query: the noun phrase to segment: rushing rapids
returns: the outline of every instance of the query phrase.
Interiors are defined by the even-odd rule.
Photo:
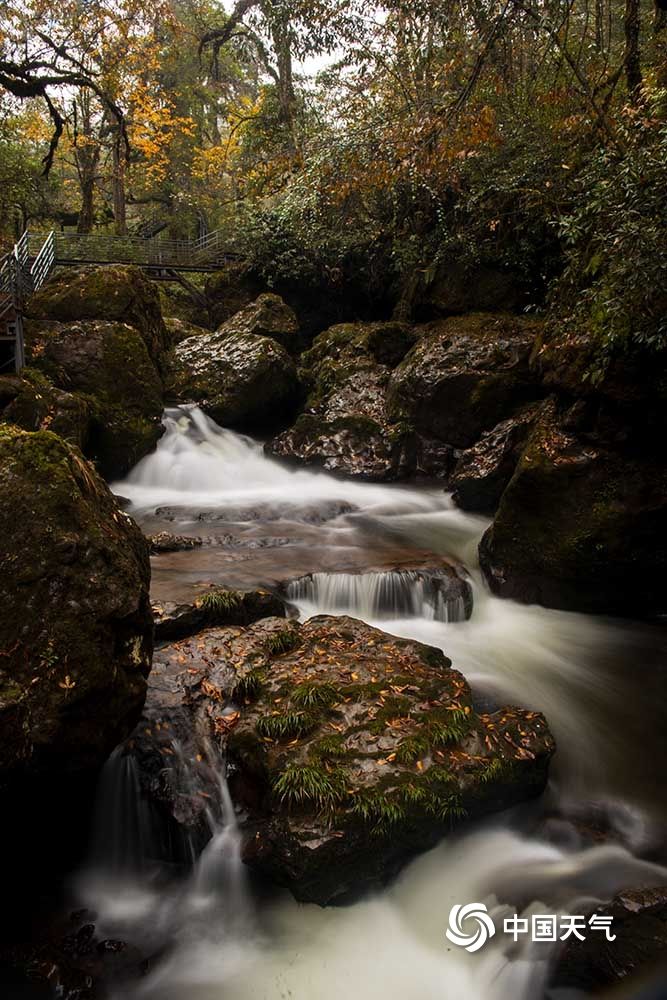
[[[197,535],[202,511],[220,512],[220,531],[259,538],[280,533],[289,541],[277,549],[248,549],[243,556],[242,578],[258,583],[300,577],[287,592],[303,618],[319,612],[354,614],[396,635],[415,638],[442,648],[469,680],[480,701],[505,698],[545,713],[560,745],[549,790],[541,801],[512,811],[445,842],[417,860],[383,893],[343,909],[297,905],[286,893],[259,900],[245,878],[239,854],[239,836],[221,762],[212,754],[209,765],[219,772],[219,800],[210,805],[211,840],[187,877],[164,880],[150,863],[155,830],[147,829],[133,766],[114,756],[100,792],[101,817],[92,860],[78,881],[81,898],[98,911],[101,930],[153,950],[168,947],[141,984],[121,995],[152,1000],[281,1000],[333,1000],[343,994],[368,1000],[534,1000],[542,995],[553,945],[516,944],[500,933],[474,956],[449,944],[444,937],[451,905],[483,901],[497,922],[510,913],[581,913],[625,887],[667,884],[667,872],[656,849],[666,817],[661,814],[661,775],[653,774],[652,761],[662,759],[665,722],[653,691],[659,682],[660,639],[650,628],[500,601],[487,593],[476,569],[475,550],[486,522],[460,513],[440,491],[347,483],[321,474],[291,471],[264,457],[258,444],[217,427],[197,410],[169,412],[161,445],[116,490],[132,502],[131,512],[146,524],[166,526],[160,508],[169,507],[168,528]],[[386,572],[376,568],[423,561],[454,559],[466,565],[474,595],[472,617],[436,604],[430,583],[415,570]],[[182,573],[192,587],[199,580],[235,572],[221,544],[180,553],[163,573],[156,559],[157,584],[168,589]],[[641,660],[644,678],[628,677],[627,664]],[[594,847],[587,832],[593,826],[603,834]],[[628,719],[625,705],[633,698],[635,724]],[[260,517],[267,507],[273,511],[270,527]],[[319,522],[312,515],[318,509],[328,512]],[[180,762],[187,782],[188,761]]]

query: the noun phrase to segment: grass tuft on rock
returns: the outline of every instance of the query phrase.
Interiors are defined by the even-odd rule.
[[[200,608],[208,613],[215,614],[223,614],[230,613],[239,609],[242,604],[242,595],[235,591],[231,591],[224,588],[217,588],[208,592],[200,597],[197,602]]]
[[[296,686],[291,693],[291,702],[303,708],[325,708],[341,700],[341,696],[335,685],[328,683],[305,682]]]
[[[285,712],[262,716],[257,720],[256,727],[258,734],[262,737],[275,740],[298,739],[308,734],[318,724],[318,719],[312,713],[302,710],[289,710]]]
[[[282,772],[275,781],[273,788],[281,803],[289,807],[313,806],[320,812],[333,812],[343,801],[346,795],[346,781],[344,772],[338,768],[329,771],[315,765],[290,764]]]

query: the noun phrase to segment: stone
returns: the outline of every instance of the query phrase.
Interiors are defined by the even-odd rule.
[[[155,627],[155,638],[157,642],[169,641],[186,637],[209,628],[230,625],[248,625],[263,618],[274,617],[286,617],[286,607],[281,599],[268,591],[260,590],[246,592],[217,587],[203,593],[192,604],[158,603],[153,604]]]
[[[460,454],[449,480],[449,487],[453,492],[453,499],[462,509],[478,513],[493,515],[497,509],[501,496],[513,475],[525,443],[539,411],[539,405],[524,407],[514,415],[483,434],[477,443]]]
[[[436,438],[456,448],[470,448],[483,433],[508,417],[519,407],[541,395],[542,391],[529,371],[529,359],[536,336],[542,327],[539,320],[514,315],[477,313],[435,322],[425,327],[419,341],[392,374],[387,391],[388,415],[394,422],[409,421],[419,433]]]
[[[137,760],[144,789],[188,840],[201,844],[207,838],[206,801],[215,794],[216,770],[212,765],[211,742],[228,758],[230,791],[244,818],[242,857],[248,866],[291,890],[298,900],[321,903],[342,902],[389,880],[412,855],[431,846],[462,823],[541,793],[554,744],[541,714],[508,707],[492,714],[475,712],[467,683],[438,649],[391,636],[352,618],[320,616],[302,624],[269,617],[246,628],[214,628],[157,650],[145,715],[126,748]],[[183,748],[178,760],[173,757],[173,745]]]
[[[664,956],[667,949],[667,887],[628,889],[615,896],[610,903],[595,908],[594,915],[613,919],[610,932],[616,939],[608,942],[604,930],[588,933],[584,942],[570,938],[557,958],[550,985],[556,987],[598,992],[623,982],[629,977],[641,975],[643,987],[649,990],[654,975],[657,993],[646,994],[660,996],[664,982]]]
[[[667,559],[664,525],[667,514],[667,465],[653,456],[625,452],[580,436],[564,425],[557,401],[551,401],[544,409],[529,438],[510,483],[504,491],[493,523],[480,543],[480,562],[491,588],[497,595],[550,607],[594,613],[644,617],[664,613],[667,606],[665,586]]]
[[[0,649],[0,786],[16,785],[32,778],[69,778],[96,772],[115,745],[127,736],[141,714],[152,655],[152,618],[148,594],[150,574],[147,545],[134,521],[119,510],[113,495],[81,454],[49,431],[30,433],[8,425],[0,427],[0,527],[4,541],[0,562]]]
[[[135,327],[118,321],[87,320],[67,323],[49,323],[43,326],[33,325],[26,345],[31,364],[45,374],[56,384],[84,398],[90,410],[90,423],[86,443],[86,455],[95,461],[105,478],[120,478],[154,447],[163,431],[161,420],[163,407],[161,378],[150,356],[144,339]]]
[[[88,266],[77,268],[65,268],[53,274],[42,288],[29,299],[27,314],[31,319],[69,323],[75,321],[99,320],[128,324],[139,331],[152,362],[161,370],[169,345],[169,336],[163,321],[158,289],[140,268],[128,265],[109,264],[101,266]]]
[[[80,394],[68,392],[55,386],[44,374],[34,369],[24,368],[20,375],[0,377],[0,419],[29,431],[50,430],[81,449],[86,450],[91,430],[91,407],[89,401]]]
[[[218,328],[217,333],[229,336],[241,336],[252,335],[271,338],[279,343],[291,354],[297,354],[301,348],[298,320],[292,309],[276,294],[264,293],[230,318]]]

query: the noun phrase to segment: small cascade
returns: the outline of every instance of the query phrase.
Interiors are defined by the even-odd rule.
[[[97,912],[99,932],[112,936],[129,937],[150,948],[157,948],[200,925],[237,937],[252,931],[253,915],[241,853],[242,838],[228,786],[225,762],[213,746],[205,747],[206,764],[212,778],[207,784],[205,817],[211,835],[199,857],[192,849],[192,868],[183,882],[169,880],[168,847],[159,837],[159,823],[142,793],[138,765],[133,755],[119,748],[107,764],[101,784],[90,863],[79,880],[78,889],[83,903]],[[173,748],[183,795],[187,795],[200,786],[193,762],[187,759],[179,745],[174,743]]]
[[[288,600],[297,605],[305,614],[322,613],[338,614],[345,613],[365,620],[419,618],[446,623],[463,621],[470,617],[472,605],[472,593],[469,583],[452,572],[405,570],[394,570],[365,573],[314,573],[289,583],[286,592]]]

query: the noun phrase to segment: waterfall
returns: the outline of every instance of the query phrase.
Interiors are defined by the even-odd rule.
[[[299,607],[304,617],[314,613],[329,614],[348,614],[365,619],[398,619],[415,617],[444,623],[465,621],[470,615],[471,595],[469,583],[451,574],[411,570],[394,570],[365,573],[314,573],[289,583],[286,589],[287,599]]]

